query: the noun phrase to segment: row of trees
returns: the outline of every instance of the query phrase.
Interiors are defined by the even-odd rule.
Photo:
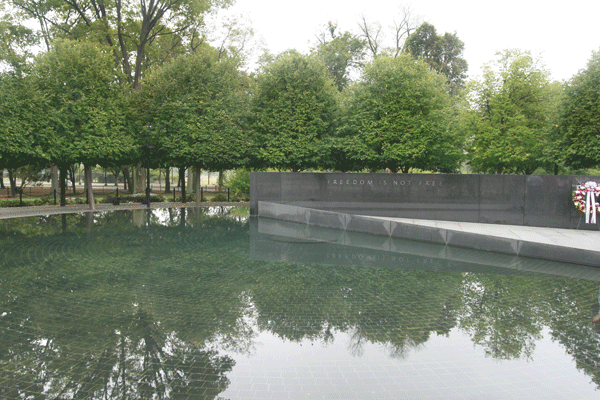
[[[185,16],[161,22],[165,14],[157,13],[155,25],[145,27],[152,32],[134,44],[120,43],[132,38],[120,31],[140,29],[109,18],[116,31],[89,23],[91,9],[68,2],[81,18],[65,27],[68,15],[59,10],[39,17],[51,27],[43,31],[49,50],[31,61],[25,50],[32,33],[7,18],[1,32],[7,40],[2,55],[9,67],[0,76],[1,135],[0,140],[0,167],[11,171],[30,165],[54,165],[61,171],[62,197],[67,169],[76,162],[86,166],[86,183],[91,186],[91,166],[115,167],[138,166],[125,174],[143,183],[144,174],[140,167],[179,167],[181,173],[188,168],[218,171],[235,168],[317,169],[351,171],[388,169],[393,172],[424,171],[457,172],[466,160],[475,172],[532,173],[537,169],[584,168],[600,165],[600,127],[595,115],[599,105],[600,58],[595,53],[587,68],[566,84],[552,82],[541,61],[524,51],[510,50],[499,54],[497,61],[484,68],[482,77],[465,83],[467,65],[462,56],[464,45],[455,34],[439,35],[429,23],[397,30],[398,46],[381,52],[369,25],[363,20],[362,35],[339,31],[331,22],[309,55],[291,51],[266,59],[255,75],[243,71],[240,46],[209,45]],[[147,11],[143,6],[139,15],[129,11],[143,22]],[[23,11],[33,13],[26,4],[16,3]],[[131,67],[129,57],[135,54],[136,68]]]

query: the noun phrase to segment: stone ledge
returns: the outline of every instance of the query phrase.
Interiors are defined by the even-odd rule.
[[[600,267],[600,251],[585,249],[574,249],[569,247],[493,235],[488,232],[478,233],[400,222],[378,217],[361,216],[314,209],[292,205],[258,201],[258,217],[300,223],[308,225],[337,229],[344,231],[363,233],[391,238],[407,239],[453,247],[480,250],[516,256],[549,260],[596,267]]]

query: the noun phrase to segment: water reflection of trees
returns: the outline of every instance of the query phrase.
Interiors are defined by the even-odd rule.
[[[598,283],[585,286],[586,291],[582,291],[581,282],[567,282],[563,285],[550,288],[552,293],[551,306],[551,312],[548,317],[553,339],[562,344],[566,348],[566,353],[572,356],[578,369],[590,376],[595,384],[600,388],[600,332],[597,325],[595,327],[591,322],[593,315],[597,313],[598,307],[596,303],[598,294]]]
[[[187,343],[179,339],[175,332],[168,333],[160,329],[148,314],[141,309],[134,313],[119,318],[119,323],[114,323],[105,329],[98,331],[98,325],[93,325],[74,316],[74,320],[49,325],[21,323],[29,326],[26,334],[18,335],[18,341],[13,340],[16,336],[11,332],[4,331],[2,336],[8,339],[2,346],[3,371],[11,371],[2,379],[3,398],[39,398],[42,394],[49,398],[60,398],[119,399],[184,398],[213,399],[229,385],[225,374],[234,366],[232,359],[192,343]]]
[[[461,306],[459,312],[460,328],[471,336],[474,343],[483,347],[487,355],[497,359],[507,359],[520,358],[531,359],[535,348],[535,342],[542,338],[542,328],[546,325],[551,310],[548,303],[548,288],[545,279],[527,278],[516,276],[484,275],[478,274],[465,274],[461,287],[462,297]]]
[[[248,218],[242,214],[231,217],[226,210],[206,212],[202,208],[149,214],[144,211],[93,214],[91,231],[89,217],[76,215],[12,221],[0,227],[0,244],[16,251],[0,253],[0,312],[10,310],[0,318],[0,387],[11,388],[1,394],[7,398],[27,398],[43,392],[50,398],[181,398],[215,398],[228,385],[227,374],[235,364],[232,358],[219,354],[217,348],[251,354],[257,332],[263,330],[289,341],[309,340],[327,345],[336,339],[337,332],[346,332],[351,339],[347,351],[360,357],[367,342],[383,345],[390,357],[405,358],[435,335],[447,335],[454,329],[462,330],[491,357],[502,360],[535,358],[535,345],[545,329],[564,346],[579,367],[600,386],[598,334],[592,327],[590,306],[597,301],[598,283],[567,279],[467,273],[308,264],[285,264],[248,260]]]
[[[227,374],[235,363],[230,357],[220,355],[211,345],[213,336],[233,336],[239,343],[239,319],[246,307],[233,297],[212,310],[202,303],[220,288],[198,279],[197,254],[187,252],[193,242],[211,248],[202,260],[212,267],[217,260],[224,265],[223,253],[229,243],[248,240],[242,217],[209,223],[218,223],[217,229],[196,230],[173,235],[171,227],[153,223],[141,229],[135,225],[136,213],[127,212],[118,214],[94,214],[94,231],[88,232],[90,215],[72,215],[12,221],[0,228],[2,244],[14,248],[14,253],[3,252],[0,279],[0,310],[7,310],[0,319],[1,398],[132,398],[186,398],[213,399],[228,386]],[[170,264],[171,256],[180,254],[179,262]],[[224,322],[215,326],[211,322],[218,318]],[[224,310],[229,305],[233,306],[231,312]],[[122,226],[115,230],[115,222]]]
[[[454,297],[460,284],[460,274],[446,274],[440,279],[432,279],[433,274],[422,271],[404,271],[385,269],[354,267],[324,267],[320,265],[278,265],[266,264],[254,268],[253,278],[257,283],[252,291],[254,303],[258,311],[258,326],[288,340],[297,341],[307,339],[326,342],[331,339],[331,329],[351,334],[350,352],[360,356],[364,342],[385,344],[391,356],[402,357],[410,349],[426,342],[432,333],[447,334],[455,323],[452,314]]]
[[[525,358],[530,359],[534,358],[535,343],[541,338],[543,329],[547,327],[553,340],[560,342],[573,357],[578,367],[591,377],[596,384],[600,384],[600,357],[598,343],[599,337],[592,324],[593,311],[589,308],[597,302],[597,282],[558,278],[526,277],[473,274],[465,274],[464,281],[461,287],[461,307],[457,314],[460,328],[470,335],[474,343],[483,347],[488,355],[497,359]]]

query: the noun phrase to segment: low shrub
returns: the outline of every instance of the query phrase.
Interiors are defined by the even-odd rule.
[[[228,197],[227,194],[223,193],[217,193],[211,200],[211,201],[216,202],[226,202],[228,201]]]
[[[245,169],[238,169],[231,173],[228,177],[227,181],[227,185],[230,189],[236,196],[241,197],[249,196],[250,190],[250,171]]]
[[[22,201],[18,198],[14,198],[2,200],[0,200],[0,207],[9,207],[32,206],[38,206],[50,204],[54,204],[53,198],[47,197],[41,197],[39,198],[23,198]]]

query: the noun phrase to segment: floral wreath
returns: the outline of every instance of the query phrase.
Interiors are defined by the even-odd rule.
[[[579,212],[586,215],[592,214],[594,221],[595,219],[595,214],[600,212],[600,202],[596,201],[595,197],[600,197],[600,184],[592,181],[589,181],[584,184],[577,185],[576,189],[573,193],[573,203]],[[595,213],[591,213],[592,209],[594,209]]]

